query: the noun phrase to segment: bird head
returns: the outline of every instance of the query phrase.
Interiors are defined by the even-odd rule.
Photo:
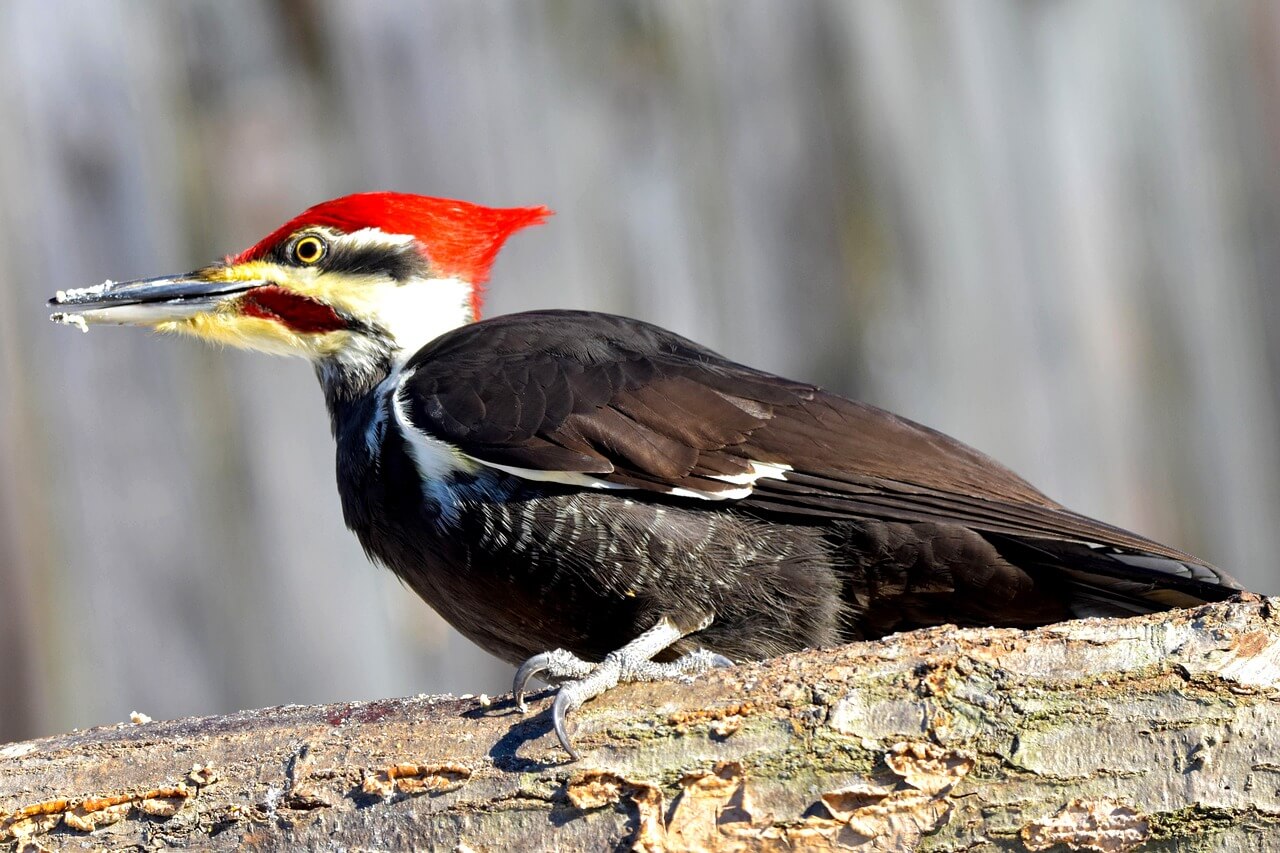
[[[401,361],[440,334],[477,319],[490,266],[507,238],[518,229],[542,222],[552,212],[545,207],[491,208],[460,201],[378,191],[346,196],[310,207],[244,251],[187,274],[116,283],[59,292],[49,304],[61,310],[52,319],[86,328],[88,324],[137,325],[270,353],[305,356],[315,362],[357,362],[375,357]]]

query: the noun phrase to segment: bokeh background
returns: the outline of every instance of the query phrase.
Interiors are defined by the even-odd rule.
[[[1197,552],[1264,592],[1280,592],[1280,289],[1280,10],[1271,2],[987,2],[460,0],[432,3],[342,0],[5,0],[0,14],[0,741],[123,720],[135,709],[159,718],[263,706],[445,691],[501,692],[511,670],[468,645],[386,573],[370,566],[341,522],[322,396],[306,365],[112,328],[86,335],[47,323],[44,301],[56,289],[190,269],[243,247],[310,203],[356,190],[397,189],[505,205],[547,203],[560,212],[547,226],[517,235],[495,268],[489,313],[553,306],[605,309],[659,322],[749,363],[830,386],[938,427],[993,454],[1072,507]]]

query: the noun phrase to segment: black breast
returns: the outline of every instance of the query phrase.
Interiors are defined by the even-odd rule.
[[[835,550],[821,531],[810,527],[772,524],[724,508],[639,499],[621,493],[536,483],[493,471],[453,477],[443,495],[453,505],[443,506],[423,485],[397,431],[389,429],[375,474],[376,486],[365,491],[382,503],[356,531],[370,555],[390,568],[462,633],[493,654],[514,663],[547,649],[564,648],[595,660],[629,642],[665,614],[713,610],[716,622],[695,641],[674,648],[672,654],[700,644],[739,660],[766,657],[797,649],[838,643],[850,621],[842,601],[842,581],[831,562]]]
[[[708,629],[672,648],[667,658],[702,645],[738,661],[759,658],[932,624],[1038,624],[1069,616],[1063,590],[1008,563],[987,540],[960,526],[756,517],[730,503],[655,497],[645,493],[577,488],[529,481],[491,470],[451,478],[445,489],[426,489],[397,429],[386,430],[377,464],[363,467],[361,479],[344,484],[344,491],[362,489],[353,527],[370,555],[391,569],[458,630],[491,653],[514,664],[549,648],[563,648],[595,660],[629,642],[663,616],[713,611],[716,619]]]

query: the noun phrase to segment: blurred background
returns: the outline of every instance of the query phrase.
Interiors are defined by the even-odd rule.
[[[1280,240],[1280,11],[1270,2],[899,2],[724,0],[716,2],[209,0],[186,2],[8,0],[0,6],[0,630],[0,741],[125,720],[135,708],[156,718],[426,692],[502,692],[512,671],[464,642],[386,572],[371,566],[341,522],[326,413],[308,365],[109,328],[87,335],[48,323],[44,301],[57,289],[191,269],[244,247],[309,204],[356,190],[395,189],[503,205],[550,204],[559,214],[546,226],[516,235],[494,270],[488,313],[554,306],[609,310],[658,322],[756,366],[821,383],[942,429],[994,455],[1069,506],[1200,554],[1262,592],[1280,593]]]

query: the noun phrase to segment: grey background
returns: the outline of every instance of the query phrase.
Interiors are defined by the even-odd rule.
[[[738,359],[864,398],[949,432],[998,457],[1068,505],[1206,556],[1262,592],[1280,592],[1274,557],[1280,543],[1277,246],[1280,151],[1280,12],[1269,2],[955,2],[744,0],[644,2],[208,0],[186,2],[10,0],[0,6],[0,623],[0,741],[125,719],[134,708],[156,717],[422,692],[500,692],[511,671],[463,642],[386,573],[369,566],[340,519],[322,399],[306,365],[109,328],[85,335],[47,323],[44,301],[56,289],[186,270],[242,248],[308,204],[355,190],[397,189],[505,205],[546,203],[560,212],[547,226],[517,235],[495,269],[489,313],[559,305],[624,312],[675,328]]]

